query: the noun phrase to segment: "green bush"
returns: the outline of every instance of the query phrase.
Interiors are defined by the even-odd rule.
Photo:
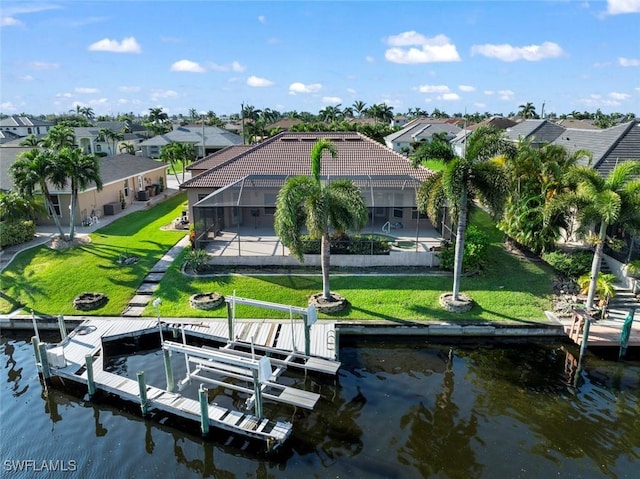
[[[556,251],[542,254],[542,259],[554,268],[558,272],[568,277],[575,279],[590,271],[593,258],[593,252],[586,250],[574,251],[576,252],[567,253]]]
[[[205,249],[193,249],[188,251],[185,257],[184,262],[184,266],[196,272],[203,272],[207,267],[208,255]]]
[[[33,221],[29,220],[22,220],[24,221],[8,222],[4,221],[0,223],[0,246],[3,247],[11,246],[24,243],[31,240],[35,235],[36,231],[36,227]]]
[[[330,254],[337,254],[364,255],[383,255],[388,254],[391,248],[390,241],[373,236],[365,236],[355,235],[350,237],[342,235],[330,238]],[[306,235],[302,237],[303,250],[303,254],[320,254],[321,250],[320,239],[312,239]]]
[[[489,242],[488,236],[478,228],[474,226],[469,226],[466,231],[463,258],[463,271],[480,271],[485,264],[487,249]],[[455,259],[455,243],[447,241],[442,243],[442,248],[438,255],[440,262],[440,268],[453,271]]]

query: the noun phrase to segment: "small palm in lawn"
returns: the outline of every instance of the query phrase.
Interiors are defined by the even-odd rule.
[[[343,232],[361,229],[367,222],[367,209],[359,188],[351,181],[344,179],[335,180],[327,184],[323,184],[320,179],[321,161],[322,154],[326,150],[336,159],[337,153],[335,145],[328,140],[321,138],[314,146],[311,152],[311,177],[299,176],[288,178],[278,194],[274,226],[276,234],[298,260],[303,261],[302,229],[306,226],[310,236],[321,239],[321,262],[323,282],[323,298],[328,301],[332,299],[329,281],[330,253],[329,229]]]
[[[502,132],[493,128],[480,127],[469,138],[465,158],[455,157],[445,165],[444,171],[436,173],[427,179],[421,186],[418,192],[418,208],[427,215],[433,224],[437,224],[441,208],[448,202],[452,209],[452,216],[457,219],[452,299],[457,302],[461,301],[460,289],[465,235],[469,206],[477,197],[496,216],[502,211],[507,193],[507,183],[504,171],[498,164],[489,160],[501,154],[510,156],[515,154],[514,146],[504,139]]]
[[[60,182],[60,176],[57,172],[57,154],[52,150],[32,149],[19,155],[18,159],[10,166],[10,173],[14,180],[18,192],[28,198],[34,198],[38,188],[44,199],[45,205],[47,210],[52,217],[62,239],[65,236],[60,222],[60,217],[56,212],[49,193],[49,181],[55,186],[60,188],[64,186],[64,179]]]
[[[591,280],[587,296],[586,309],[592,309],[595,295],[597,290],[600,268],[604,252],[604,246],[607,235],[607,229],[610,225],[617,224],[632,232],[640,232],[640,178],[640,161],[628,161],[619,164],[604,178],[593,168],[582,166],[576,166],[568,174],[569,178],[576,184],[575,200],[578,207],[578,218],[581,225],[588,225],[600,222],[600,226],[594,254],[590,276]]]
[[[174,142],[176,143],[171,143],[163,148],[160,154],[161,161],[170,164],[173,168],[174,175],[178,183],[181,183],[177,175],[177,170],[176,166],[181,165],[182,169],[182,183],[185,179],[185,172],[186,166],[195,160],[196,156],[196,149],[194,145],[190,143],[184,143]]]

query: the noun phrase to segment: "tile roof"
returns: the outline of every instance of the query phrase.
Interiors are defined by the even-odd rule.
[[[155,136],[140,143],[140,146],[164,146],[170,143],[175,142],[202,144],[203,128],[199,127],[190,128],[186,127],[178,127],[170,132],[160,135]],[[228,146],[242,144],[243,140],[242,137],[236,134],[214,126],[208,126],[204,128],[205,144],[208,147],[222,148]]]
[[[193,163],[187,167],[187,170],[208,170],[216,167],[237,156],[243,152],[256,146],[257,145],[234,145],[215,152]]]
[[[518,123],[508,118],[500,117],[491,117],[480,122],[472,125],[468,125],[467,129],[472,131],[482,126],[491,126],[500,129],[505,130],[514,126]]]
[[[532,139],[533,143],[551,143],[562,134],[565,129],[564,127],[555,124],[547,120],[527,119],[506,130],[506,134],[508,138],[514,141],[518,141],[520,137],[527,139]]]
[[[290,133],[284,132],[244,152],[183,183],[182,188],[221,188],[249,175],[310,175],[310,155],[312,147],[318,139],[325,138],[333,142],[337,150],[337,158],[333,159],[326,152],[321,163],[321,175],[331,177],[352,177],[370,175],[409,176],[423,182],[432,172],[424,167],[413,168],[406,157],[361,134],[352,132]]]
[[[0,119],[0,127],[22,127],[45,126],[52,126],[55,124],[53,122],[22,116],[15,115]]]
[[[32,147],[4,147],[0,149],[0,191],[8,191],[12,189],[14,185],[13,179],[9,172],[9,168],[16,160],[21,153],[29,151],[33,149]]]
[[[402,142],[409,143],[429,138],[435,134],[444,132],[451,137],[455,136],[461,129],[455,125],[444,122],[440,120],[438,121],[426,119],[418,119],[417,121],[409,123],[402,129],[385,137],[385,142]]]

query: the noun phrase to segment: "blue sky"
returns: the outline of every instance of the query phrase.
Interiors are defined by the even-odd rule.
[[[81,0],[48,2],[3,0],[0,6],[0,113],[62,113],[79,106],[91,106],[96,114],[145,113],[152,107],[162,106],[169,114],[187,114],[190,108],[222,114],[239,113],[242,103],[262,108],[316,112],[329,105],[349,106],[359,99],[368,105],[385,102],[399,113],[418,107],[426,111],[511,113],[520,105],[531,101],[539,112],[569,113],[573,111],[633,112],[640,116],[640,0],[576,1],[566,0],[544,1],[286,1],[85,1]]]

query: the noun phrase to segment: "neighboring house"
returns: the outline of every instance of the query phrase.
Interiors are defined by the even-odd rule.
[[[0,191],[6,192],[13,189],[14,184],[12,176],[9,173],[10,166],[14,163],[20,154],[31,150],[31,147],[2,147],[0,150]]]
[[[167,165],[151,159],[127,154],[118,155],[99,158],[101,179],[103,183],[103,189],[99,192],[94,183],[79,193],[76,214],[76,225],[80,225],[95,211],[99,216],[118,213],[121,209],[121,199],[126,207],[134,201],[148,199],[148,192],[154,190],[157,194],[159,189],[164,190],[167,184],[166,179]],[[55,206],[55,213],[60,217],[62,224],[69,224],[71,194],[69,184],[64,188],[59,190],[50,184],[50,193],[52,202]],[[47,224],[53,224],[53,219],[49,217],[41,222]]]
[[[203,157],[210,153],[217,151],[229,146],[243,144],[243,138],[236,134],[215,126],[201,126],[185,127],[177,126],[171,131],[164,134],[155,136],[140,143],[142,151],[142,155],[151,158],[159,158],[162,148],[168,144],[177,142],[182,143],[191,143],[196,147],[199,157]],[[203,150],[203,136],[204,138],[204,153]]]
[[[136,124],[131,124],[131,132],[123,133],[123,140],[117,141],[115,145],[115,151],[111,151],[114,149],[113,141],[106,139],[98,140],[101,129],[107,129],[118,133],[122,133],[125,123],[123,122],[114,121],[112,122],[96,122],[95,126],[87,127],[74,127],[73,130],[76,143],[86,154],[97,154],[101,153],[109,155],[116,155],[120,153],[120,144],[125,143],[132,144],[138,150],[138,144],[146,138],[147,131],[144,126]]]
[[[403,115],[397,115],[392,118],[390,125],[392,127],[402,127],[406,125],[409,121],[409,120],[410,119]]]
[[[521,139],[526,140],[530,140],[533,146],[541,146],[552,142],[557,138],[565,131],[564,127],[547,120],[541,119],[527,119],[511,127],[506,129],[506,137],[517,143]]]
[[[591,120],[587,121],[586,120],[568,119],[559,119],[554,121],[557,124],[562,126],[565,128],[588,129],[595,130],[601,129],[595,126]]]
[[[399,152],[407,152],[409,153],[413,151],[411,144],[422,141],[430,141],[434,134],[444,133],[448,140],[452,140],[461,130],[458,126],[450,124],[444,121],[435,119],[420,118],[409,123],[402,129],[385,137],[385,144],[394,151]]]
[[[48,133],[50,129],[54,126],[53,122],[22,116],[15,115],[6,118],[0,119],[0,130],[11,132],[21,137],[25,137],[31,135],[44,135]]]
[[[193,165],[191,170],[200,171],[208,161],[211,168],[182,184],[188,195],[190,217],[193,221],[199,246],[223,229],[235,229],[239,227],[272,228],[278,192],[288,177],[295,175],[310,175],[310,151],[318,139],[325,138],[333,142],[337,150],[337,158],[333,159],[329,154],[324,155],[321,164],[322,181],[343,178],[351,179],[360,187],[369,210],[369,225],[375,232],[388,222],[390,227],[405,228],[415,234],[420,224],[432,226],[419,214],[416,208],[416,193],[419,186],[432,172],[424,167],[413,168],[406,157],[363,135],[353,132],[299,133],[284,132],[252,147],[233,147],[212,155]]]
[[[496,128],[501,130],[505,130],[516,125],[516,122],[507,118],[501,117],[492,117],[481,121],[483,122],[468,125],[461,130],[450,142],[456,155],[460,157],[464,157],[466,145],[466,143],[469,137],[477,128],[486,126]]]
[[[303,121],[299,119],[295,118],[283,118],[271,124],[266,127],[267,131],[277,130],[284,131],[289,131],[291,127],[298,124],[303,123]]]
[[[0,130],[0,144],[4,144],[12,142],[18,140],[18,143],[24,140],[24,137],[21,136],[8,130]]]
[[[208,171],[221,165],[230,160],[235,158],[245,151],[255,147],[255,145],[234,145],[223,149],[208,155],[205,157],[189,165],[186,169],[191,172],[192,178],[200,174]]]

